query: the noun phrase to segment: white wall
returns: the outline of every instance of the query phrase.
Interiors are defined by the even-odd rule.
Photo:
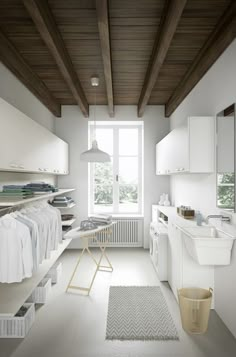
[[[1,81],[0,88],[0,96],[9,103],[11,104],[44,127],[53,132],[54,132],[54,123],[55,119],[53,115],[21,82],[0,62],[0,77]],[[16,184],[14,183],[24,184],[28,182],[34,181],[43,180],[50,183],[55,183],[56,177],[52,175],[44,175],[32,174],[18,173],[0,172],[0,187],[7,183]]]
[[[172,129],[186,122],[188,116],[215,115],[222,110],[236,101],[236,69],[235,65],[236,51],[236,39],[222,55],[197,85],[176,110],[171,117],[171,127]],[[173,202],[176,206],[182,204],[189,205],[205,214],[213,213],[218,211],[216,207],[216,183],[215,174],[208,175],[200,174],[198,175],[184,175],[178,176],[176,175],[171,177],[171,193]],[[236,245],[235,243],[232,260],[232,264],[228,267],[219,267],[215,269],[215,308],[218,313],[230,330],[236,337],[236,311],[235,307],[236,295],[236,284],[234,283],[236,274]]]
[[[48,129],[53,132],[54,130],[54,121],[55,119],[53,114],[33,95],[14,75],[0,62],[0,77],[1,81],[0,88],[0,96],[9,103],[40,124]]]
[[[56,134],[64,140],[68,142],[70,146],[70,175],[58,178],[59,187],[76,187],[76,192],[72,195],[78,204],[74,211],[79,217],[79,221],[86,219],[88,215],[88,164],[80,161],[80,153],[88,149],[88,121],[81,114],[77,106],[64,106],[62,109],[62,118],[56,120]],[[169,131],[169,120],[164,117],[164,108],[161,106],[148,106],[142,119],[144,122],[144,226],[145,234],[144,245],[147,249],[149,238],[149,225],[151,218],[151,204],[158,202],[160,194],[164,192],[169,193],[169,181],[168,177],[155,176],[155,144],[163,138]],[[115,120],[123,121],[141,120],[137,116],[137,106],[115,106]],[[107,121],[111,120],[108,115],[106,106],[97,106],[97,120]],[[93,106],[90,107],[91,118],[93,119]],[[77,247],[79,243],[73,242],[72,247]]]

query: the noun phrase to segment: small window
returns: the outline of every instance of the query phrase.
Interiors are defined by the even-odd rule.
[[[234,172],[230,172],[226,173],[218,173],[217,176],[217,207],[219,207],[225,209],[234,209],[234,192],[235,176]]]
[[[94,163],[90,164],[89,173],[89,205],[90,213],[132,214],[141,214],[143,205],[142,195],[143,195],[142,181],[143,174],[142,170],[143,146],[143,122],[123,122],[114,121],[110,122],[96,122],[96,138],[99,148],[108,153],[111,157],[111,162],[101,163]],[[89,129],[90,145],[95,136],[94,130],[95,130],[94,122],[89,122]]]

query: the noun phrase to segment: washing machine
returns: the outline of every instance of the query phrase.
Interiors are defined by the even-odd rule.
[[[167,256],[168,242],[168,232],[167,227],[162,223],[157,221],[155,222],[151,222],[150,225],[150,255],[151,259],[160,281],[167,281],[167,260],[168,254]]]

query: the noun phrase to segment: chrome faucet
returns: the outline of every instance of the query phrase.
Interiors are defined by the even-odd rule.
[[[217,218],[221,219],[221,222],[226,222],[230,223],[231,221],[231,217],[226,215],[218,214],[220,215],[208,215],[206,218],[205,222],[208,223],[209,219],[212,218]]]

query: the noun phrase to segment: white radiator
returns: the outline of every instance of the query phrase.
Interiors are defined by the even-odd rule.
[[[109,241],[108,246],[113,247],[113,246],[120,247],[127,247],[125,246],[134,247],[143,247],[143,218],[121,218],[117,219],[113,218],[116,223],[112,228],[112,233],[110,238],[109,236]],[[102,232],[97,235],[97,239],[103,242],[107,239],[107,234]],[[97,242],[93,239],[90,240],[90,246],[96,246]]]

